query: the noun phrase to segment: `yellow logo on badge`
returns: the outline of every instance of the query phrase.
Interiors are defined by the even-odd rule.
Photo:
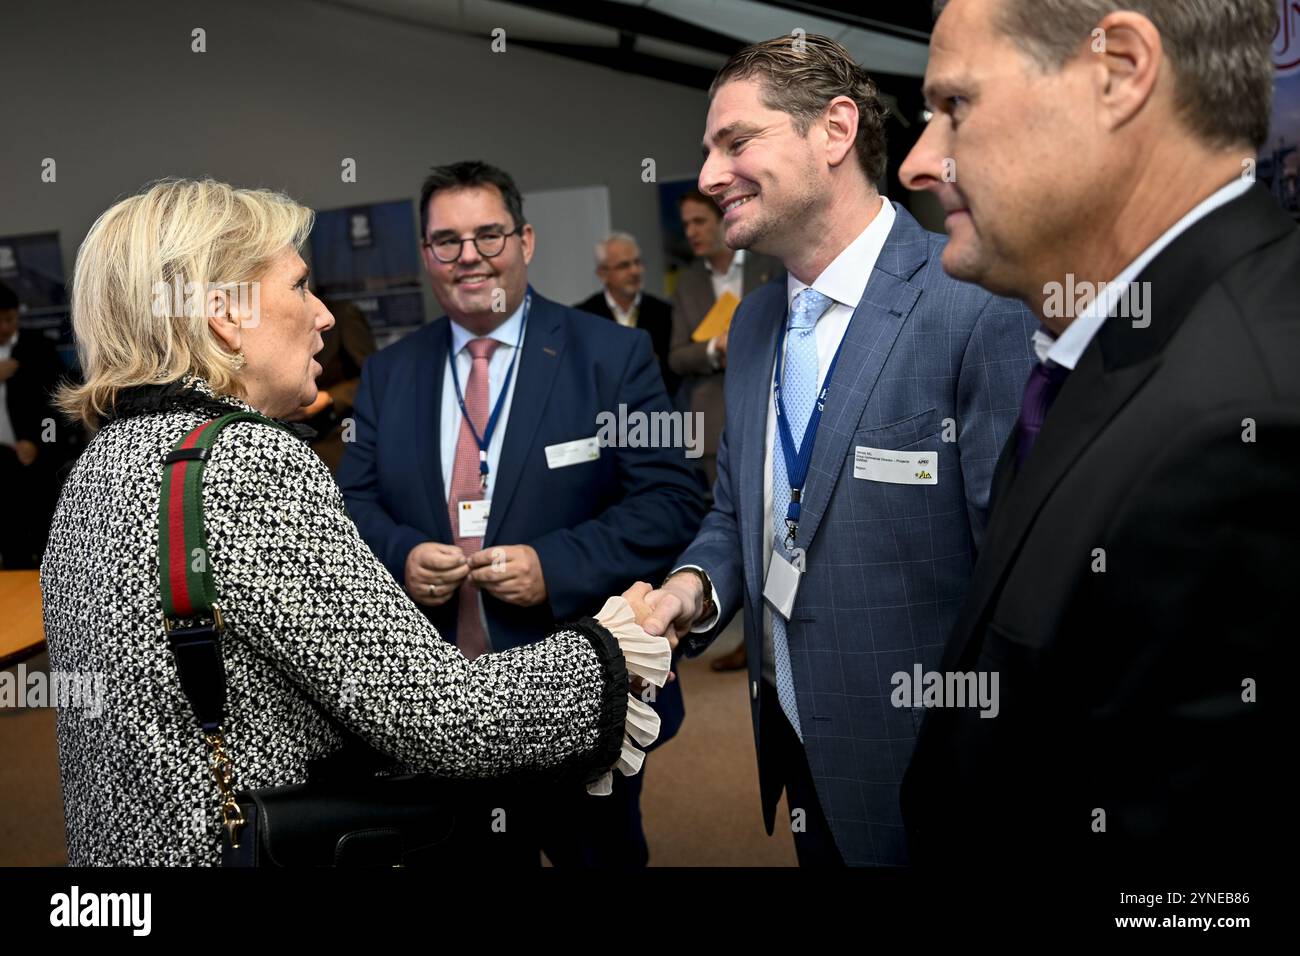
[[[914,477],[919,480],[932,480],[932,476],[930,472],[922,470],[914,474]]]

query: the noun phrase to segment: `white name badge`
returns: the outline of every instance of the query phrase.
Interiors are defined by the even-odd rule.
[[[785,557],[779,547],[774,547],[770,558],[765,581],[763,596],[783,618],[788,620],[792,611],[803,571]]]
[[[460,501],[458,511],[459,538],[483,538],[486,534],[491,502],[486,500]]]
[[[596,460],[599,458],[600,450],[598,437],[593,437],[547,446],[545,450],[548,468],[553,470],[559,468]]]
[[[933,451],[907,452],[856,446],[855,451],[853,478],[888,483],[920,485],[938,485],[938,453]]]

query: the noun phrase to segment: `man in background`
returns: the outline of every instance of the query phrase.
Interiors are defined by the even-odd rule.
[[[507,172],[483,162],[460,162],[434,168],[421,189],[420,208],[423,262],[444,315],[372,356],[365,364],[356,396],[356,440],[348,445],[337,477],[349,510],[366,542],[440,630],[469,658],[537,641],[557,622],[596,613],[609,595],[621,593],[638,578],[661,576],[700,523],[704,505],[681,450],[617,440],[603,447],[598,439],[602,416],[660,416],[671,409],[647,335],[549,301],[528,285],[527,269],[536,243],[518,188]],[[616,773],[611,797],[588,796],[580,786],[524,793],[520,811],[538,821],[540,835],[508,831],[534,865],[539,842],[556,865],[641,866],[648,858],[638,806],[643,773],[629,778]],[[652,701],[662,720],[660,742],[672,738],[683,718],[680,682],[672,682]]]
[[[668,396],[672,400],[676,394],[680,378],[667,366],[672,324],[672,308],[666,301],[644,291],[644,269],[639,246],[634,236],[625,232],[611,232],[595,246],[596,274],[604,288],[573,307],[613,321],[624,327],[644,329],[650,336],[653,350],[659,364]]]
[[[0,561],[6,570],[39,568],[59,490],[58,468],[64,461],[62,431],[70,428],[53,407],[51,397],[65,371],[52,342],[39,330],[20,330],[19,298],[8,286],[0,282],[0,487],[4,488],[4,512],[0,519]]]
[[[728,345],[727,330],[698,342],[692,336],[721,296],[728,294],[738,300],[784,272],[780,260],[750,250],[727,247],[719,209],[714,200],[693,188],[678,200],[683,227],[695,259],[679,275],[673,302],[672,343],[668,365],[683,378],[682,402],[703,425],[702,455],[695,463],[711,495],[717,476],[717,450],[726,415],[724,393]],[[733,651],[715,658],[710,665],[717,672],[744,669],[748,660],[744,641]]]
[[[672,333],[669,367],[683,379],[690,410],[704,417],[703,454],[696,464],[702,471],[710,490],[716,478],[717,447],[725,419],[723,386],[729,336],[724,332],[696,342],[691,336],[724,292],[738,300],[783,272],[779,260],[747,250],[730,248],[725,244],[720,211],[714,201],[694,188],[680,197],[679,208],[685,233],[695,259],[679,273],[673,304]]]

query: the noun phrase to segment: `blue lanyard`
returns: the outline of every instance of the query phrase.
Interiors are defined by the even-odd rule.
[[[791,494],[786,516],[787,534],[785,539],[787,548],[793,547],[801,509],[801,493],[809,470],[814,446],[828,391],[843,345],[843,338],[837,348],[826,374],[813,411],[809,418],[800,447],[795,449],[789,422],[781,401],[781,390],[784,371],[786,342],[788,331],[788,322],[781,339],[778,368],[774,383],[774,404],[777,422],[777,429],[781,442]]]
[[[489,471],[488,460],[488,449],[508,393],[515,366],[519,356],[520,347],[531,305],[531,286],[526,293],[521,321],[514,352],[497,400],[491,412],[484,434],[480,435],[469,414],[465,404],[457,370],[456,356],[452,350],[454,346],[450,321],[448,325],[449,353],[451,370],[455,391],[463,418],[468,425],[479,449],[479,466],[482,488],[486,489]]]

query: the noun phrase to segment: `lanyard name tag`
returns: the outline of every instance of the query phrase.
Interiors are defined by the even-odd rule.
[[[777,538],[774,544],[766,575],[763,596],[782,617],[788,620],[792,612],[804,567],[803,549],[796,549],[788,560]]]
[[[485,538],[491,503],[488,499],[476,500],[460,501],[458,508],[458,538]]]

